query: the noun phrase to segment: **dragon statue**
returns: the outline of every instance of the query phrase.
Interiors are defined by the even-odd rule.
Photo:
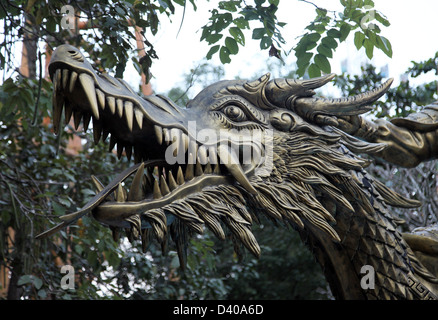
[[[339,299],[438,299],[437,239],[425,234],[404,235],[397,230],[397,219],[389,213],[388,206],[417,207],[420,203],[399,195],[371,176],[364,169],[370,162],[359,155],[384,153],[386,144],[382,142],[369,142],[347,133],[348,119],[362,120],[359,115],[371,109],[370,105],[384,94],[392,83],[391,79],[374,90],[347,98],[329,99],[316,96],[314,90],[333,80],[333,74],[307,80],[273,79],[267,74],[254,81],[235,80],[218,82],[205,88],[183,109],[161,95],[140,97],[122,80],[95,71],[79,50],[69,45],[60,45],[53,53],[48,69],[53,83],[53,126],[56,134],[60,131],[63,110],[67,122],[73,117],[76,128],[82,121],[86,127],[92,118],[95,142],[110,136],[110,151],[116,146],[118,156],[133,157],[135,164],[119,174],[106,186],[93,177],[98,192],[81,210],[60,217],[62,222],[37,237],[47,237],[88,214],[111,229],[116,240],[123,230],[129,239],[140,239],[144,249],[154,238],[163,245],[172,238],[182,265],[186,262],[188,240],[192,234],[202,234],[206,227],[221,239],[232,237],[236,252],[245,248],[258,257],[261,250],[250,228],[264,216],[278,225],[293,226],[321,266],[334,296]],[[374,282],[365,289],[361,283],[364,265],[374,269]]]

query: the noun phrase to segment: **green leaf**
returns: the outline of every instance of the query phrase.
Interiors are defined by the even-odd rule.
[[[227,48],[227,47],[222,46],[219,53],[220,61],[224,64],[230,63],[231,61],[230,57],[230,53]]]
[[[310,78],[320,77],[321,75],[321,71],[316,64],[311,64],[308,69],[308,73]]]
[[[220,45],[214,45],[216,46],[212,46],[208,52],[206,56],[206,57],[209,61],[215,53],[219,51]]]
[[[329,37],[326,37],[321,40],[321,43],[332,49],[336,49],[338,46],[338,45],[337,41],[333,38]]]
[[[373,55],[374,45],[370,40],[366,39],[364,41],[364,45],[367,57],[370,59],[372,59]]]
[[[253,31],[252,35],[252,39],[256,40],[261,39],[262,39],[266,32],[267,31],[263,28],[255,28]]]
[[[227,37],[225,40],[225,45],[230,53],[234,55],[238,53],[239,49],[238,45],[235,39],[230,37]]]
[[[260,42],[260,47],[263,51],[264,50],[268,48],[272,45],[272,39],[269,37],[265,36],[265,38],[264,36]]]
[[[354,43],[358,51],[364,44],[365,36],[366,35],[359,31],[357,31],[354,36]]]
[[[326,73],[330,73],[331,71],[331,67],[327,57],[321,54],[317,54],[316,56],[315,54],[314,60],[315,64],[319,67],[320,70]]]
[[[345,41],[349,34],[351,30],[351,26],[348,24],[346,23],[342,25],[340,29],[340,35],[341,33],[339,40],[340,38],[340,42],[341,42]]]
[[[242,31],[237,27],[231,27],[229,30],[229,32],[237,42],[243,46],[245,45],[245,37]]]
[[[383,51],[387,56],[391,58],[393,53],[392,48],[392,46],[388,39],[382,36],[377,36],[377,47]]]
[[[207,36],[205,37],[207,38],[205,38],[208,44],[213,44],[220,40],[223,36],[224,35],[220,34],[214,33],[216,34],[211,34]]]
[[[304,68],[305,69],[306,69],[310,62],[310,60],[313,56],[313,53],[306,53],[299,55],[297,58],[297,67],[300,69]]]
[[[333,58],[332,49],[323,44],[320,44],[317,48],[318,53],[319,53],[329,58]]]
[[[338,30],[333,28],[327,31],[327,36],[331,37],[332,38],[340,38],[341,36],[341,32]]]

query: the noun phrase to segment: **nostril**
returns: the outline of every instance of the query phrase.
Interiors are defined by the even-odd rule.
[[[68,52],[73,55],[73,54],[77,53],[77,52],[73,50],[69,50]]]

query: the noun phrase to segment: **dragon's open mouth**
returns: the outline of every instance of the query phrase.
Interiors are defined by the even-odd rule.
[[[53,100],[53,119],[55,134],[60,131],[61,118],[64,110],[66,124],[73,117],[75,129],[79,129],[81,120],[86,131],[92,119],[95,144],[111,135],[109,147],[110,152],[117,144],[117,153],[119,160],[124,153],[129,159],[134,155],[135,165],[120,174],[106,187],[93,176],[98,193],[79,211],[60,217],[64,221],[63,225],[73,223],[90,211],[98,221],[113,227],[131,228],[133,220],[132,216],[144,213],[152,209],[161,208],[202,190],[213,186],[237,184],[251,194],[257,193],[248,178],[255,169],[254,161],[245,161],[238,151],[245,145],[221,144],[217,141],[201,145],[187,128],[187,114],[165,97],[157,96],[142,99],[122,80],[116,79],[104,74],[98,75],[88,66],[81,53],[71,46],[57,48],[56,54],[63,53],[62,59],[57,60],[57,55],[53,55],[49,70],[54,85]],[[138,229],[150,227],[146,221],[138,219]]]

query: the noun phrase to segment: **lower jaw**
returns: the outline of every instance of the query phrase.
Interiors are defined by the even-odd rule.
[[[159,199],[153,199],[150,197],[140,201],[118,202],[114,201],[102,203],[93,210],[93,217],[98,221],[103,224],[115,227],[129,228],[131,225],[126,219],[134,215],[143,213],[153,209],[161,208],[165,208],[166,205],[182,200],[186,197],[201,191],[202,189],[219,185],[232,185],[236,183],[232,176],[226,176],[211,174],[205,174],[205,175],[193,178],[192,180],[186,182],[168,194]],[[142,224],[142,228],[147,227],[148,223]],[[172,221],[168,219],[168,224]]]

